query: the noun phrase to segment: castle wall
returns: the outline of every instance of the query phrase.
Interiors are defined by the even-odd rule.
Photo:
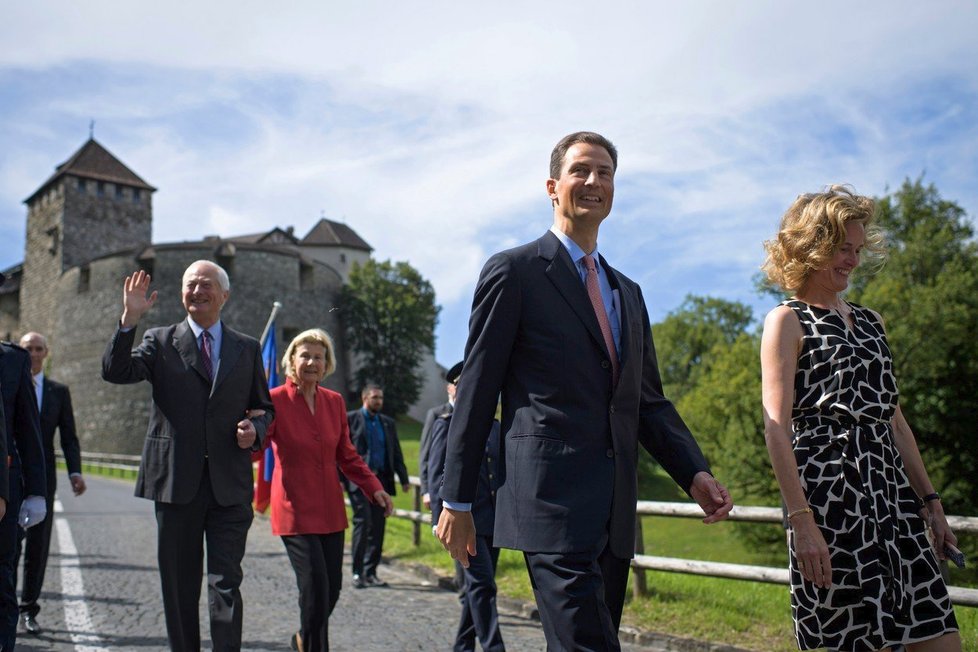
[[[72,393],[75,415],[83,450],[139,454],[148,422],[151,397],[150,386],[144,382],[128,386],[111,385],[101,379],[101,357],[121,317],[121,293],[124,277],[139,268],[133,256],[128,255],[107,257],[89,264],[88,290],[79,291],[80,268],[71,269],[61,278],[56,292],[61,308],[49,340],[50,350],[49,375],[69,385]],[[312,327],[322,327],[335,337],[341,332],[337,312],[329,312],[341,287],[335,273],[318,265],[300,284],[300,260],[293,255],[271,251],[238,249],[230,265],[231,295],[221,315],[225,325],[258,339],[276,299],[283,304],[276,321],[280,358],[289,342],[284,337]],[[194,260],[211,258],[212,246],[188,245],[184,247],[158,248],[152,267],[153,286],[160,298],[138,327],[137,342],[146,328],[171,324],[187,317],[181,302],[182,273]],[[349,372],[343,355],[338,355],[339,369],[323,384],[343,393]]]
[[[132,247],[141,243],[148,244],[151,239],[151,193],[146,190],[66,175],[33,200],[28,208],[23,280],[20,292],[20,324],[22,331],[51,332],[60,308],[55,286],[64,271],[106,254]]]

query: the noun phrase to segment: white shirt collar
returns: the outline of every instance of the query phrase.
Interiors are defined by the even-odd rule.
[[[575,242],[565,233],[559,230],[556,225],[552,225],[549,230],[557,237],[568,252],[572,260],[576,264],[580,264],[583,257],[588,254]],[[598,247],[596,242],[594,250],[589,254],[595,259],[596,263],[599,259],[598,252]]]

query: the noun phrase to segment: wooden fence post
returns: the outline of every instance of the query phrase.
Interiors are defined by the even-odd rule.
[[[413,494],[413,509],[417,512],[421,512],[421,492],[419,483],[412,486]],[[416,548],[420,545],[421,535],[421,524],[417,521],[413,521],[413,543]]]
[[[633,597],[636,599],[647,595],[647,591],[646,572],[644,568],[633,567]],[[635,550],[636,554],[644,554],[644,540],[641,515],[636,514],[635,541]]]

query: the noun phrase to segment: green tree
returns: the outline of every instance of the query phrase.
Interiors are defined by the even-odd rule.
[[[708,368],[711,363],[710,352],[718,345],[731,345],[753,320],[752,310],[744,304],[711,297],[687,295],[682,304],[653,327],[659,368],[663,379],[665,395],[677,402],[682,396],[695,386],[699,378]]]
[[[978,321],[978,246],[964,210],[954,202],[942,199],[936,187],[907,179],[899,190],[879,200],[879,222],[887,234],[890,255],[879,273],[854,280],[849,298],[882,314],[894,360],[902,410],[913,428],[931,479],[943,496],[947,513],[978,514],[978,487],[973,480],[978,474],[978,338],[974,337]]]
[[[718,457],[712,427],[705,418],[726,411],[729,407],[723,403],[712,404],[701,414],[694,413],[694,408],[683,408],[685,397],[699,387],[705,377],[713,377],[712,370],[718,359],[718,354],[727,350],[743,336],[753,319],[751,309],[744,304],[711,297],[688,295],[682,304],[653,327],[658,364],[662,378],[665,395],[673,401],[697,438],[711,462]],[[655,465],[649,456],[641,456],[642,478],[650,478]],[[744,400],[759,400],[759,389]],[[642,490],[646,495],[654,487],[643,482]]]
[[[406,262],[370,261],[362,265],[354,264],[341,298],[341,304],[347,340],[356,355],[357,367],[355,378],[358,388],[371,381],[384,388],[385,398],[384,412],[395,416],[404,413],[419,397],[423,381],[420,364],[425,354],[434,350],[434,331],[440,309],[435,303],[435,294],[431,284]]]

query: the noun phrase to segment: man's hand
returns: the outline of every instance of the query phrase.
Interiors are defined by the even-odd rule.
[[[152,277],[141,269],[131,276],[127,276],[124,284],[123,303],[124,309],[120,323],[123,328],[131,328],[136,326],[141,317],[155,304],[158,293],[154,290],[147,298],[147,293]]]
[[[42,522],[45,518],[47,514],[46,502],[44,496],[28,495],[22,502],[18,522],[25,530]]]
[[[403,492],[407,493],[410,491],[411,487],[410,483],[405,483],[401,485],[402,487]]]
[[[87,487],[82,475],[78,474],[70,475],[70,482],[75,496],[80,496],[86,491]]]
[[[459,562],[465,568],[469,568],[469,556],[476,556],[475,530],[473,518],[471,512],[465,511],[456,511],[445,507],[441,513],[437,527],[436,535],[452,558]]]
[[[710,524],[725,519],[728,515],[733,506],[732,500],[726,488],[707,472],[701,471],[695,475],[689,490],[690,495],[699,505],[707,516],[703,519],[703,523]]]
[[[390,495],[385,490],[379,490],[372,495],[375,503],[384,507],[384,511],[385,517],[389,517],[393,511],[393,503]]]
[[[256,440],[257,434],[254,425],[251,420],[246,418],[238,422],[236,435],[238,446],[243,449],[250,449]]]
[[[422,502],[425,508],[430,510],[431,509],[431,505],[430,494],[425,492],[422,496]]]

